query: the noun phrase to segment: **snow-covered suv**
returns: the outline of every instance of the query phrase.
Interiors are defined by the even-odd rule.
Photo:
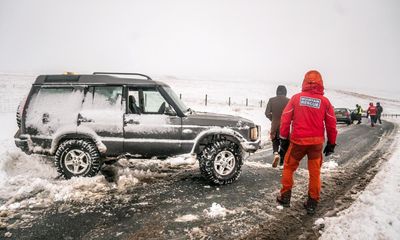
[[[249,120],[235,116],[197,112],[186,107],[169,86],[162,82],[154,81],[146,75],[133,73],[96,73],[92,75],[40,75],[35,81],[26,100],[18,107],[17,118],[19,129],[15,135],[15,144],[28,154],[34,153],[55,156],[55,164],[59,172],[67,179],[76,176],[93,176],[97,174],[104,160],[126,154],[145,157],[157,156],[161,157],[189,153],[197,156],[202,174],[216,184],[227,184],[237,179],[240,175],[244,152],[255,152],[260,146],[260,127]]]

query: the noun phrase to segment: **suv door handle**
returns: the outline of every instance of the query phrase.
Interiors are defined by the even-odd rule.
[[[124,120],[124,124],[126,125],[129,124],[133,124],[137,125],[141,123],[138,121],[132,120],[134,119],[130,119],[128,120]]]
[[[49,115],[48,113],[43,113],[42,118],[42,122],[43,124],[47,124],[49,121],[50,116]]]
[[[78,114],[78,118],[77,122],[78,120],[78,125],[83,122],[94,122],[94,120],[92,119],[86,118],[84,117],[80,114]]]

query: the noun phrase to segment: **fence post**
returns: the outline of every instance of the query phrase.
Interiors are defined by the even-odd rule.
[[[262,100],[261,99],[260,104],[261,109],[263,104]]]
[[[206,93],[205,98],[205,106],[207,106],[207,104],[208,98],[207,100],[208,97]]]
[[[246,98],[246,108],[248,105],[248,98]]]
[[[231,103],[231,97],[229,97],[228,104],[230,107]]]
[[[179,98],[182,99],[182,94],[179,94]]]

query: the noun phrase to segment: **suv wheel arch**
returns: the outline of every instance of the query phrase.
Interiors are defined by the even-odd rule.
[[[96,145],[98,150],[101,153],[105,153],[106,149],[105,145],[99,139],[94,136],[90,134],[80,133],[66,133],[68,134],[61,135],[58,137],[54,138],[51,149],[51,154],[55,154],[59,146],[64,142],[70,140],[87,140],[92,142]]]
[[[192,154],[195,153],[197,154],[201,152],[202,148],[202,146],[205,146],[211,143],[221,140],[227,140],[236,144],[241,147],[242,138],[244,138],[239,134],[232,130],[224,129],[218,129],[216,130],[209,130],[199,134],[197,138],[196,139],[191,151]]]

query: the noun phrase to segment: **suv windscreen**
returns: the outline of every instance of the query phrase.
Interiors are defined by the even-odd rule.
[[[183,102],[170,87],[163,87],[163,89],[170,97],[180,110],[184,113],[189,111],[189,109]]]
[[[343,108],[338,108],[334,109],[335,114],[338,115],[345,115],[347,113],[347,109]]]

